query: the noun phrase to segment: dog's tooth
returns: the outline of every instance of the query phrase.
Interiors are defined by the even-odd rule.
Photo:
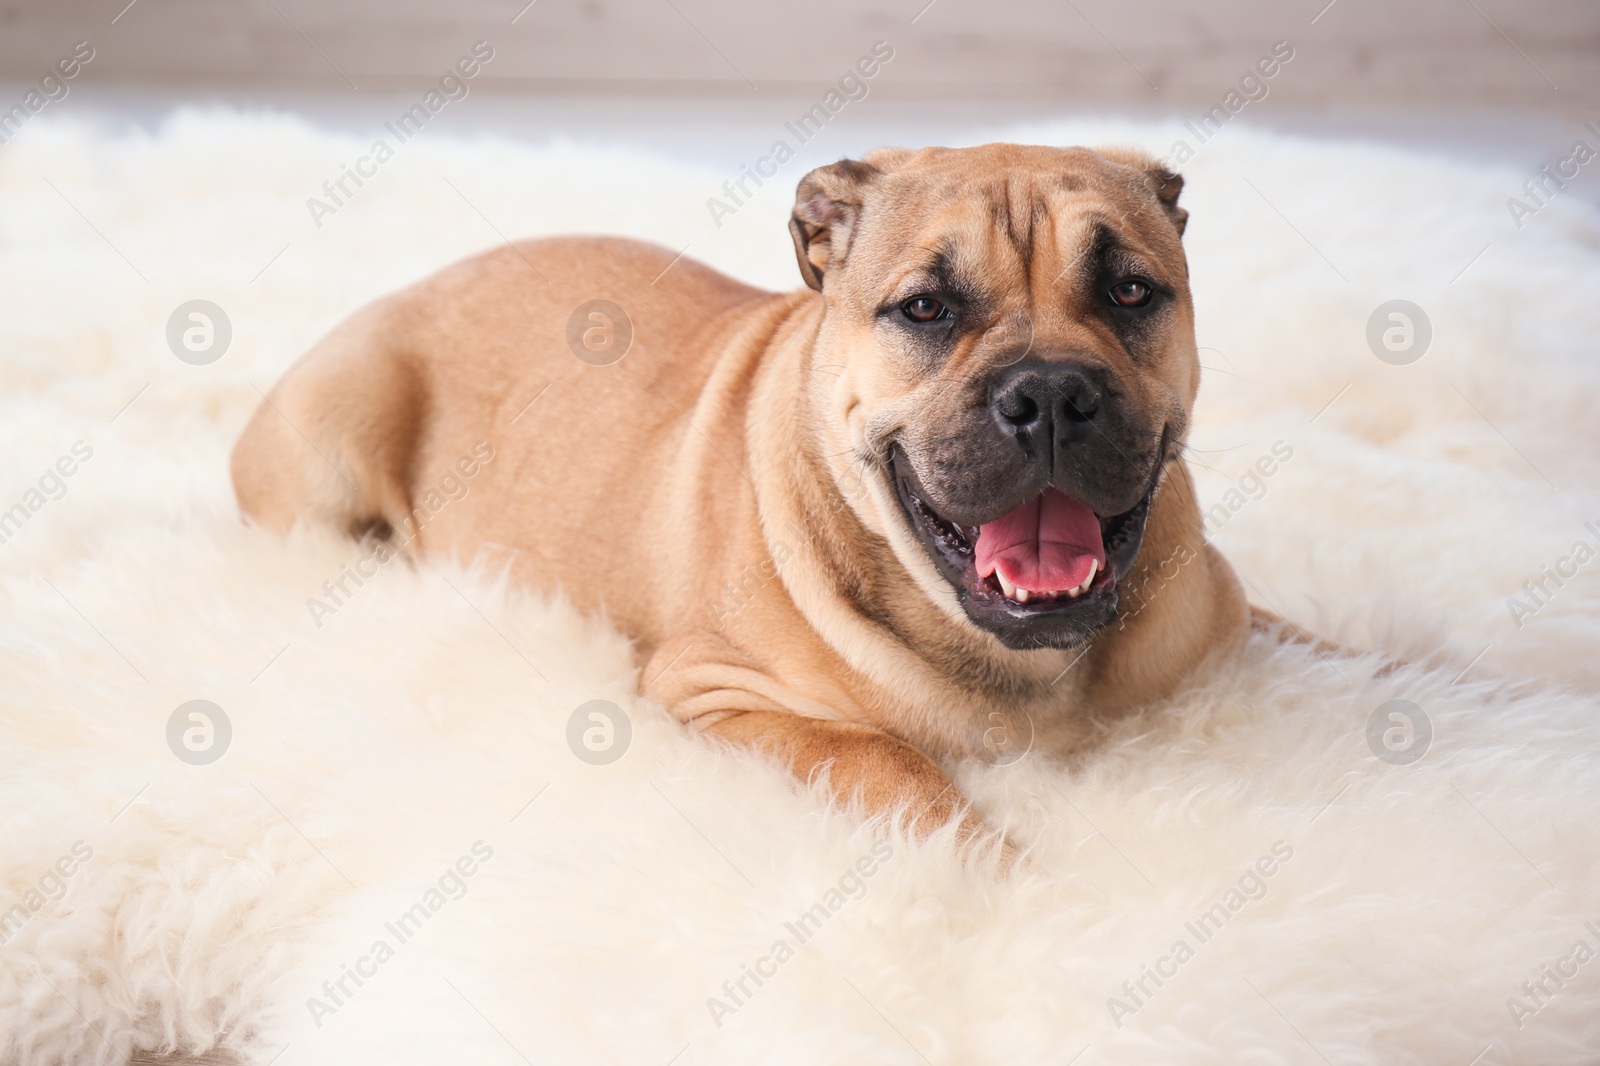
[[[1015,586],[1005,578],[1003,571],[996,569],[995,575],[1004,593],[1008,597],[1014,597],[1017,590]]]
[[[1019,588],[1015,590],[1014,598],[1019,603],[1025,603],[1029,602],[1030,594],[1029,590]]]
[[[1078,594],[1087,592],[1092,584],[1098,572],[1098,561],[1092,559],[1090,569],[1087,578],[1077,590]]]

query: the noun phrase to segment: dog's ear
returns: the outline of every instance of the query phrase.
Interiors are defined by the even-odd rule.
[[[1178,206],[1177,201],[1184,185],[1184,180],[1182,176],[1156,163],[1147,173],[1156,186],[1156,196],[1168,216],[1172,221],[1180,236],[1184,234],[1189,213],[1186,209]]]
[[[869,163],[847,159],[812,171],[801,179],[797,188],[796,200],[789,226],[793,239],[800,273],[809,287],[821,291],[826,270],[840,266],[848,252],[854,228],[859,218],[866,188],[883,173]]]
[[[1181,236],[1185,232],[1188,215],[1187,210],[1176,205],[1184,183],[1182,176],[1170,170],[1144,153],[1135,149],[1099,149],[1099,154],[1113,161],[1136,168],[1142,172],[1151,191]]]

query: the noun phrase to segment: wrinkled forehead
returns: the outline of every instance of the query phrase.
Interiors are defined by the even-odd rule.
[[[1144,275],[1176,291],[1187,283],[1179,236],[1148,187],[1141,184],[1133,168],[1077,166],[1069,153],[1061,152],[1060,166],[911,165],[886,175],[866,202],[852,253],[855,277],[881,299],[892,299],[910,285],[973,298],[1005,291],[1019,295],[1046,287],[1074,288],[1107,273]]]

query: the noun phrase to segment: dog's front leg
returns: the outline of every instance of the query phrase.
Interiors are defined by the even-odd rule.
[[[826,769],[830,788],[841,801],[859,800],[869,815],[904,813],[911,833],[922,836],[959,818],[957,833],[963,845],[1001,844],[1003,864],[1009,866],[1014,855],[1009,845],[975,813],[950,779],[925,755],[904,741],[868,726],[771,711],[747,711],[725,717],[710,727],[710,733],[781,758],[799,780],[809,781]]]

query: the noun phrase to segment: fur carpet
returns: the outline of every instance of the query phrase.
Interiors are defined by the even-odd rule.
[[[1212,531],[1260,603],[1367,655],[1333,659],[1264,640],[1116,732],[1082,762],[956,767],[961,784],[1030,854],[1009,880],[961,863],[945,837],[917,845],[835,809],[756,758],[713,751],[636,697],[627,643],[603,624],[452,567],[387,565],[314,621],[306,604],[360,558],[359,547],[313,529],[286,540],[240,524],[226,474],[230,445],[264,390],[308,344],[361,302],[506,236],[583,230],[643,235],[763,285],[798,286],[785,224],[799,162],[717,227],[704,206],[728,174],[597,148],[419,136],[316,224],[305,202],[369,147],[283,117],[213,112],[175,114],[157,133],[117,133],[46,115],[0,154],[0,590],[0,908],[0,1063],[116,1065],[147,1054],[211,1054],[253,1064],[604,1062],[1538,1064],[1600,1062],[1600,386],[1600,218],[1569,191],[1515,224],[1506,205],[1528,174],[1371,147],[1225,130],[1182,166],[1205,387],[1191,444]],[[1380,361],[1367,339],[1374,309],[1397,298],[1423,307],[1432,333],[1421,359]],[[1164,155],[1181,129],[1084,122],[994,131],[996,139],[1142,144]],[[174,308],[200,298],[224,309],[232,335],[220,358],[177,359],[167,337]],[[625,709],[632,740],[609,764],[576,758],[568,721],[593,699]]]

